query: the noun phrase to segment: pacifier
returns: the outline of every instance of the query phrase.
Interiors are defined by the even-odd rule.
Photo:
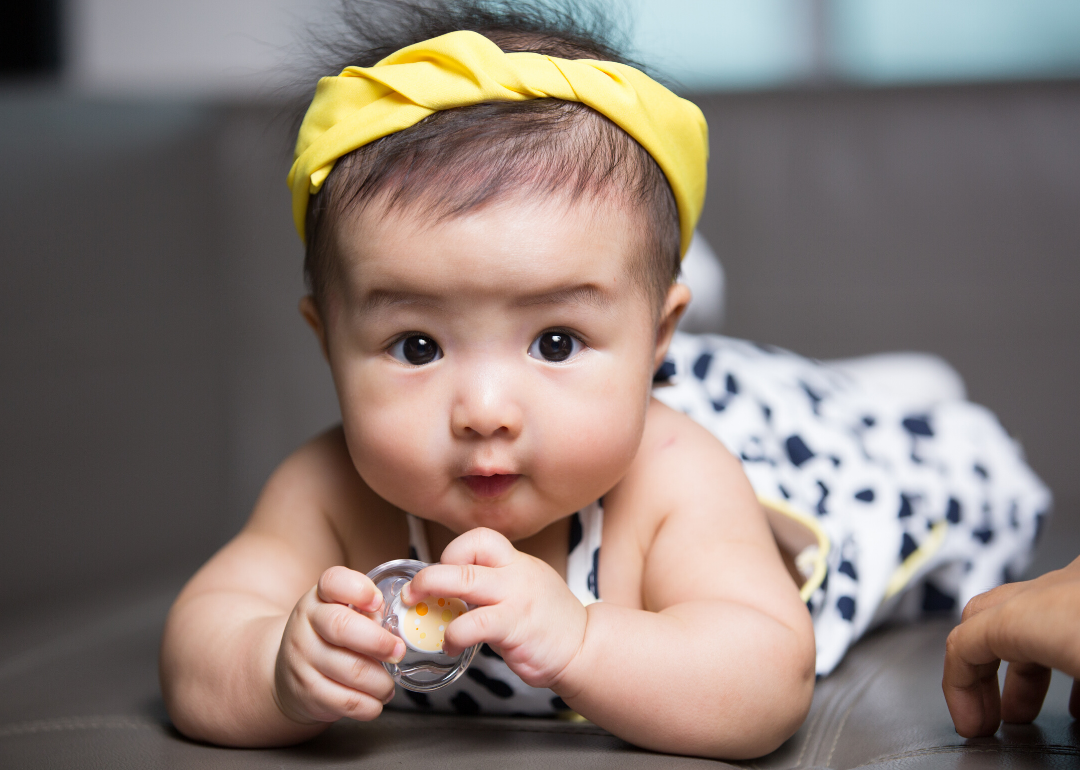
[[[397,664],[384,662],[383,666],[397,683],[407,689],[419,692],[432,691],[450,684],[464,673],[480,646],[474,645],[456,656],[449,656],[443,650],[445,629],[451,621],[471,609],[463,600],[453,597],[428,596],[411,607],[404,606],[400,596],[402,588],[421,570],[430,565],[419,560],[401,559],[384,563],[366,575],[382,592],[384,602],[375,619],[386,629],[406,643],[405,657]]]

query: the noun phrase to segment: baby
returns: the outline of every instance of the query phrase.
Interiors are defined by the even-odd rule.
[[[720,338],[680,338],[674,329],[691,296],[675,279],[703,202],[707,148],[701,111],[630,66],[566,15],[549,22],[531,5],[427,4],[415,6],[399,39],[374,37],[339,77],[322,79],[301,129],[290,182],[310,293],[300,304],[331,368],[343,423],[299,449],[272,474],[245,528],[189,581],[169,614],[160,670],[165,699],[176,728],[196,739],[237,746],[290,744],[312,737],[340,718],[375,720],[384,706],[545,715],[568,708],[642,748],[711,757],[748,758],[771,752],[798,728],[810,707],[815,672],[828,673],[854,638],[962,550],[949,545],[975,528],[964,492],[943,492],[924,475],[960,473],[925,447],[935,434],[972,436],[969,423],[926,410],[914,418],[897,405],[877,424],[843,378],[799,357]],[[384,599],[364,574],[385,561],[411,556],[440,563],[420,572],[402,594],[408,606],[430,596],[457,597],[476,607],[446,624],[445,651],[484,645],[465,678],[437,694],[398,692],[381,662],[401,660],[406,646],[373,619]],[[1003,565],[1030,545],[1037,516],[1049,503],[995,423],[972,440],[1004,449],[983,462],[1032,493],[994,496],[989,511],[1012,510],[1016,533],[997,557]],[[897,435],[908,437],[897,461],[879,462]],[[878,563],[881,576],[852,589],[857,573]],[[947,448],[970,475],[968,443]],[[793,432],[796,411],[822,427]],[[812,617],[826,633],[816,649]],[[976,593],[957,577],[956,596]]]
[[[396,692],[381,662],[401,659],[405,644],[370,619],[383,600],[364,572],[410,552],[410,515],[438,564],[419,573],[404,597],[407,603],[434,594],[461,598],[477,607],[447,626],[444,647],[451,653],[483,641],[519,679],[511,688],[542,688],[546,712],[554,699],[627,740],[657,750],[717,757],[752,757],[771,751],[795,731],[808,711],[815,676],[812,624],[740,463],[705,428],[651,398],[652,381],[690,296],[675,277],[704,192],[704,124],[696,108],[629,67],[579,65],[569,76],[582,91],[593,87],[611,117],[566,97],[477,103],[424,115],[376,78],[396,65],[412,100],[447,98],[447,81],[467,66],[476,80],[557,77],[566,60],[615,60],[603,45],[540,26],[525,15],[515,26],[437,37],[369,75],[323,80],[300,136],[325,154],[327,134],[347,148],[309,203],[310,170],[296,168],[311,293],[300,306],[323,348],[339,397],[343,424],[298,449],[271,476],[245,529],[194,576],[176,601],[164,634],[161,670],[166,703],[177,728],[191,737],[229,745],[289,744],[309,738],[342,717],[374,720]],[[375,90],[370,119],[416,123],[352,150],[345,88]],[[576,576],[569,544],[600,545],[603,555]],[[679,178],[669,179],[651,155],[613,120],[634,125]],[[566,581],[596,587],[603,600],[586,605]]]

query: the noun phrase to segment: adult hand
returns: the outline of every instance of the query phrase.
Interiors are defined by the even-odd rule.
[[[1075,719],[1080,716],[1080,655],[1080,562],[1079,558],[1066,567],[1026,582],[1007,584],[973,598],[965,608],[961,623],[948,636],[942,687],[957,733],[966,738],[993,735],[1001,722],[1030,723],[1038,715],[1050,683],[1052,668],[1075,677],[1068,710]],[[1002,660],[1009,662],[1003,693],[999,694],[997,671]]]

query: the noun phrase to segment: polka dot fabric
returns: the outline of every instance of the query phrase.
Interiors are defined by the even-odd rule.
[[[908,398],[870,392],[845,375],[821,363],[778,349],[720,336],[676,334],[661,373],[667,386],[655,388],[656,397],[708,428],[741,462],[759,498],[779,500],[817,520],[830,539],[825,578],[807,602],[815,623],[818,674],[827,674],[838,664],[847,648],[876,623],[888,618],[913,618],[926,613],[958,612],[973,595],[1021,575],[1052,503],[1049,491],[1024,462],[1022,451],[987,409],[962,400],[929,402],[912,393]]]

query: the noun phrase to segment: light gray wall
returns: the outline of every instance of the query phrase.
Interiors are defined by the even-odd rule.
[[[290,220],[286,185],[287,141],[272,109],[245,110],[192,105],[79,102],[48,96],[9,96],[0,107],[0,197],[3,249],[0,271],[0,449],[0,604],[87,591],[88,586],[136,581],[164,572],[189,573],[240,527],[266,477],[285,453],[336,419],[336,405],[326,368],[295,307],[302,293],[301,250]]]
[[[693,90],[758,88],[832,78],[879,83],[928,82],[1074,76],[1080,73],[1080,4],[1070,0],[716,0],[600,0],[631,21],[633,54],[641,61]],[[67,21],[66,81],[81,94],[253,96],[292,81],[294,70],[305,61],[306,29],[332,31],[338,0],[69,0],[64,4]]]
[[[967,381],[969,397],[994,409],[1006,429],[1023,442],[1032,466],[1055,491],[1057,516],[1046,544],[1049,562],[1061,566],[1080,552],[1080,476],[1074,467],[1080,418],[1075,392],[1080,375],[1080,216],[1080,84],[829,91],[717,96],[700,100],[711,126],[710,192],[700,227],[723,262],[728,283],[725,333],[778,344],[818,358],[842,357],[880,350],[926,350],[951,361]]]

